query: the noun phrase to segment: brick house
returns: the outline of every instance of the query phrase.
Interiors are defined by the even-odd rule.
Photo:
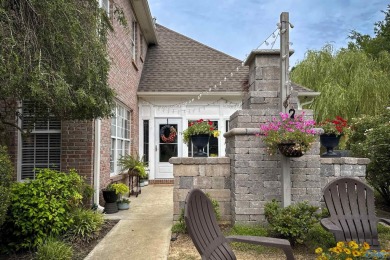
[[[120,175],[121,170],[117,163],[118,158],[126,153],[137,153],[144,155],[149,167],[149,178],[152,183],[171,183],[173,179],[172,165],[168,163],[169,157],[181,157],[192,156],[194,147],[183,143],[181,133],[191,120],[208,119],[214,122],[221,134],[219,138],[212,138],[206,150],[209,156],[225,157],[225,140],[223,133],[228,132],[230,115],[241,108],[242,97],[248,81],[249,69],[239,60],[162,26],[155,24],[150,12],[147,0],[115,0],[115,4],[121,7],[128,22],[128,28],[124,28],[117,21],[113,20],[115,31],[109,35],[108,48],[111,61],[111,68],[109,74],[109,85],[117,92],[116,100],[115,117],[108,119],[98,119],[91,121],[59,121],[54,118],[36,125],[30,137],[23,141],[20,133],[15,133],[10,146],[10,151],[16,167],[16,180],[22,181],[28,178],[34,178],[34,168],[49,167],[64,171],[74,168],[95,188],[94,202],[98,204],[100,191],[112,181],[126,181],[126,174]],[[167,124],[176,128],[178,135],[172,142],[164,142],[161,138],[161,131]],[[294,84],[299,97],[306,98],[318,94]],[[100,0],[100,4],[112,16],[112,2],[108,0]]]

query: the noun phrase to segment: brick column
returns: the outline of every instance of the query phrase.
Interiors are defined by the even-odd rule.
[[[259,125],[275,117],[279,117],[280,95],[280,50],[254,50],[249,56],[245,64],[249,67],[249,91],[244,95],[242,109],[234,113],[230,118],[230,131],[224,135],[226,139],[226,154],[231,160],[231,173],[232,219],[233,223],[252,223],[265,221],[264,214],[264,204],[274,199],[281,200],[280,163],[280,155],[268,155],[264,143],[256,135],[259,131]],[[300,158],[291,159],[292,202],[307,200],[314,205],[318,205],[321,199],[319,150],[320,146],[318,140],[306,155]],[[311,116],[311,111],[306,111],[307,116]]]

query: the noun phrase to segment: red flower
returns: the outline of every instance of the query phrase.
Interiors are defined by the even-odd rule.
[[[208,122],[208,123],[211,127],[213,124],[213,122],[209,121]]]
[[[210,131],[214,131],[214,128],[212,127],[210,127]]]

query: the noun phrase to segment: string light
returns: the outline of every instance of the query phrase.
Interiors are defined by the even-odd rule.
[[[267,46],[271,45],[271,49],[272,49],[276,42],[278,37],[279,37],[280,33],[284,33],[287,29],[280,30],[281,28],[281,24],[277,22],[277,27],[265,40],[260,43],[256,49],[258,49],[264,44]],[[168,106],[152,104],[152,103],[145,101],[147,103],[159,109],[163,109],[163,111],[172,109],[172,111],[178,110],[176,111],[180,112],[180,110],[178,109],[173,109],[179,107],[180,107],[184,105],[185,106],[194,102],[195,98],[193,98],[186,101],[181,102],[174,105],[170,105]],[[211,86],[210,86],[207,91],[203,91],[199,93],[195,96],[199,100],[201,99],[202,95],[202,94],[213,91]],[[227,82],[227,77],[229,74],[231,78],[232,77],[235,76],[233,72],[228,72],[223,78],[223,82]],[[241,67],[245,66],[245,61],[247,60],[248,54],[246,54],[244,59],[241,63]],[[230,107],[231,106],[236,106],[238,107],[237,108],[241,107],[241,104],[237,105],[236,103],[231,103]],[[217,84],[214,84],[214,90],[217,90]],[[235,70],[238,72],[239,70],[239,66],[237,66]],[[222,86],[222,80],[220,81],[219,82],[219,86]],[[290,27],[293,28],[293,24],[290,24]],[[292,42],[288,44],[292,45]],[[191,111],[189,110],[183,110],[186,111]],[[211,104],[206,105],[207,106]]]

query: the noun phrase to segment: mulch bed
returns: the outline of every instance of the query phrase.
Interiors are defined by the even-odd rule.
[[[106,235],[119,221],[120,220],[105,220],[105,222],[100,232],[99,233],[98,237],[88,243],[81,241],[72,244],[73,249],[74,251],[73,259],[76,260],[81,260],[85,258],[94,248]],[[11,255],[0,255],[0,259],[3,260],[29,260],[34,259],[34,252],[19,252],[19,253]]]

